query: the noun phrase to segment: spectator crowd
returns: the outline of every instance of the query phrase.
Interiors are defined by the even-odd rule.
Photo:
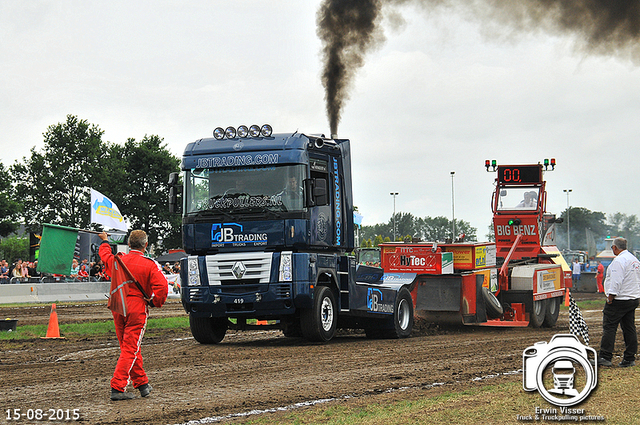
[[[72,264],[70,275],[53,275],[40,273],[37,269],[37,261],[32,262],[24,261],[18,257],[11,265],[4,259],[0,261],[0,284],[32,282],[37,282],[82,281],[96,281],[109,280],[104,271],[104,265],[102,261],[90,262],[86,258],[80,262],[74,258]]]
[[[35,282],[54,282],[103,281],[110,280],[105,273],[105,268],[102,260],[95,262],[90,262],[86,259],[80,260],[73,258],[70,275],[57,275],[43,274],[37,271],[37,261],[31,262],[24,261],[18,257],[11,265],[5,260],[0,260],[0,284]],[[164,274],[180,274],[180,262],[175,262],[173,266],[169,263],[165,263],[162,269]]]

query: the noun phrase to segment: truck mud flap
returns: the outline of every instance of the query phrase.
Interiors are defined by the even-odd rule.
[[[462,283],[461,276],[431,276],[424,278],[419,276],[416,288],[416,311],[447,312],[460,312],[461,300],[461,291]]]
[[[483,276],[479,275],[466,276],[456,275],[426,275],[418,277],[415,289],[415,299],[416,303],[414,316],[434,323],[445,324],[474,324],[487,322],[486,308],[482,292]]]

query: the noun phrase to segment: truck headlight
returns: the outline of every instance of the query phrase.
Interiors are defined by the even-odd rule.
[[[292,282],[292,252],[288,251],[289,252],[282,252],[280,258],[279,277],[279,281],[284,282]]]
[[[188,280],[188,285],[193,286],[201,286],[200,280],[200,276],[198,260],[198,256],[193,256],[188,258],[187,264],[188,266],[187,272]]]

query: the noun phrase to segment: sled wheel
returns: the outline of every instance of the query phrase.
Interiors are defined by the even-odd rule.
[[[488,288],[484,287],[482,289],[482,293],[486,311],[488,318],[493,319],[499,318],[503,315],[504,311],[502,306],[499,301],[491,291]]]
[[[555,325],[559,315],[560,305],[562,297],[556,297],[547,300],[547,306],[543,323],[543,327],[552,327]]]
[[[534,299],[532,311],[530,313],[530,326],[534,328],[538,328],[542,326],[546,315],[547,309],[547,300],[543,300],[535,301]]]

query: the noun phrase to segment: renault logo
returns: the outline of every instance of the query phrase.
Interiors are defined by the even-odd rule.
[[[246,268],[242,262],[238,261],[233,265],[232,270],[233,273],[236,278],[237,279],[241,279],[244,275],[246,272]]]

